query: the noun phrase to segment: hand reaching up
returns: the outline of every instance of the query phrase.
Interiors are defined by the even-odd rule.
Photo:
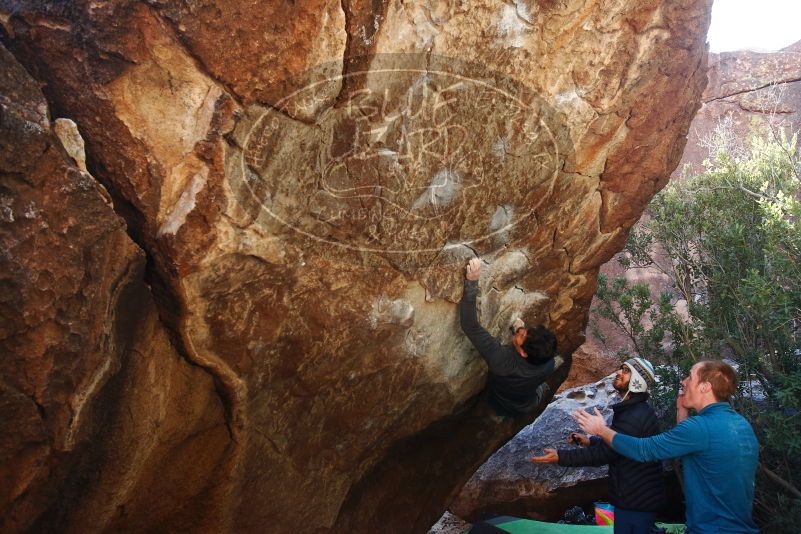
[[[466,269],[466,279],[469,280],[474,281],[478,280],[480,276],[481,264],[481,260],[478,258],[472,258],[468,263]]]

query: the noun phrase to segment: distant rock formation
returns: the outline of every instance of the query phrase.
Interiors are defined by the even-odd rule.
[[[487,262],[481,285],[481,318],[495,334],[504,333],[512,314],[553,329],[566,356],[580,345],[599,267],[621,248],[628,229],[677,165],[706,81],[705,39],[711,0],[526,1],[414,2],[189,0],[0,1],[1,41],[33,78],[4,53],[0,209],[3,421],[0,470],[14,481],[0,492],[0,531],[17,531],[402,532],[424,531],[437,519],[456,490],[491,453],[537,414],[502,420],[491,415],[480,396],[487,368],[459,331],[455,304],[461,296],[462,263],[477,253]],[[566,368],[550,380],[554,390],[565,377]]]
[[[674,173],[675,177],[682,172],[700,172],[702,168],[701,164],[708,156],[704,140],[715,132],[721,126],[730,128],[735,135],[745,142],[752,132],[777,132],[782,128],[789,134],[801,131],[801,41],[778,52],[764,53],[745,51],[710,54],[708,72],[709,82],[704,92],[703,103],[691,125],[687,145],[681,163]]]

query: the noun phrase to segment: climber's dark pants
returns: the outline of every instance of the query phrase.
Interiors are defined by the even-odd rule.
[[[654,525],[655,514],[651,512],[641,512],[621,509],[616,507],[614,511],[614,534],[650,534]]]

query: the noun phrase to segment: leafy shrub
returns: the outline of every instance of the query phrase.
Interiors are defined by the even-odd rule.
[[[628,268],[652,268],[664,274],[670,289],[653,299],[650,286],[599,277],[596,312],[631,339],[632,352],[660,365],[660,383],[654,394],[654,402],[665,417],[664,426],[671,426],[679,380],[696,361],[724,357],[736,362],[743,383],[733,404],[752,423],[762,446],[754,515],[770,531],[797,531],[801,522],[801,493],[798,489],[801,464],[801,216],[799,167],[795,140],[781,136],[771,139],[755,138],[749,149],[732,151],[718,144],[702,174],[673,181],[653,199],[643,220],[631,231],[621,263]],[[619,354],[624,358],[632,355],[624,348]]]

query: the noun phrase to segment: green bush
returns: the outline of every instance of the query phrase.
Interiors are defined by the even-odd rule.
[[[752,422],[761,444],[761,459],[754,513],[763,527],[775,531],[797,531],[801,522],[801,493],[798,489],[801,467],[801,205],[798,200],[800,187],[796,140],[781,136],[770,140],[755,138],[749,150],[733,151],[719,146],[701,174],[673,181],[651,201],[644,219],[631,231],[621,263],[627,268],[651,268],[662,272],[668,281],[670,290],[653,299],[650,286],[599,277],[596,313],[609,321],[630,339],[632,352],[660,364],[660,383],[653,400],[665,417],[664,426],[671,426],[679,380],[695,361],[725,357],[736,362],[743,384],[734,402],[737,409]],[[624,348],[619,356],[630,356]]]

